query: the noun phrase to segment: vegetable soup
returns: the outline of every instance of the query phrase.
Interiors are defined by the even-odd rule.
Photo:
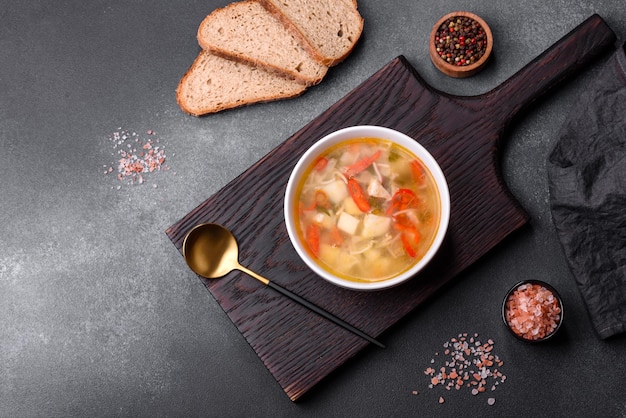
[[[358,138],[340,143],[327,150],[308,167],[296,194],[299,200],[296,216],[298,234],[310,253],[323,268],[345,279],[363,282],[374,282],[386,280],[407,270],[421,259],[431,246],[437,232],[441,212],[439,192],[433,176],[420,160],[404,148],[389,141],[376,138]]]

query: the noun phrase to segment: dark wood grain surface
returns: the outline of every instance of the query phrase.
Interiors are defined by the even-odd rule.
[[[555,88],[568,77],[575,75],[614,44],[615,35],[600,17],[595,14],[498,87],[484,95],[469,97],[452,96],[430,88],[402,56],[395,59],[183,218],[167,229],[166,233],[180,251],[186,232],[198,223],[213,222],[222,224],[232,230],[239,242],[241,264],[321,306],[373,336],[379,336],[528,221],[528,216],[512,197],[500,175],[498,150],[509,123],[528,106]],[[349,291],[332,286],[313,274],[298,257],[289,241],[283,220],[283,194],[290,172],[304,151],[323,136],[338,129],[359,124],[371,124],[394,128],[416,139],[438,160],[449,182],[451,197],[451,220],[448,235],[440,252],[427,269],[407,283],[394,289],[368,293]],[[317,383],[367,346],[367,342],[319,317],[240,272],[233,272],[220,280],[203,280],[206,286],[289,397],[296,401]]]

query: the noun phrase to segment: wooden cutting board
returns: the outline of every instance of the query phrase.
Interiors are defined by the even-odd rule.
[[[506,127],[522,110],[611,48],[616,37],[600,16],[594,15],[494,90],[476,97],[461,97],[445,94],[428,86],[403,56],[396,58],[355,89],[165,231],[179,251],[185,235],[194,225],[206,222],[220,223],[233,231],[239,242],[241,264],[313,302],[373,336],[378,337],[505,238],[527,222],[528,216],[510,194],[500,175],[498,147]],[[283,218],[283,196],[288,177],[300,156],[321,137],[340,128],[360,124],[380,125],[396,129],[414,138],[430,151],[440,164],[449,182],[451,197],[451,220],[448,234],[441,251],[426,270],[405,284],[389,290],[365,293],[341,289],[327,283],[310,271],[300,259],[289,241]],[[218,280],[201,279],[289,397],[295,401],[331,372],[370,344],[305,309],[242,273],[235,271]]]

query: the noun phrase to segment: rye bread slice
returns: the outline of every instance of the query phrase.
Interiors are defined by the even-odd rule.
[[[304,84],[258,67],[224,58],[203,50],[198,55],[179,83],[176,92],[176,99],[182,110],[194,116],[199,116],[256,103],[291,98],[301,95],[307,89]]]
[[[313,58],[327,66],[333,66],[344,60],[352,51],[356,45],[363,31],[363,19],[358,11],[356,0],[259,0],[259,2],[297,36],[300,42]]]
[[[226,58],[250,63],[255,66],[282,73],[309,86],[317,84],[323,79],[329,68],[311,57],[299,42],[295,34],[290,31],[279,21],[277,17],[266,9],[256,0],[247,0],[232,3],[209,14],[200,24],[197,35],[198,41],[202,48],[215,54]]]

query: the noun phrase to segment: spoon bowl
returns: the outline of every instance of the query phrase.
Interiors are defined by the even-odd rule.
[[[183,245],[183,255],[190,268],[197,274],[206,278],[219,278],[240,267],[238,260],[238,245],[236,240],[229,230],[220,225],[214,224],[201,224],[193,228],[186,236]]]

